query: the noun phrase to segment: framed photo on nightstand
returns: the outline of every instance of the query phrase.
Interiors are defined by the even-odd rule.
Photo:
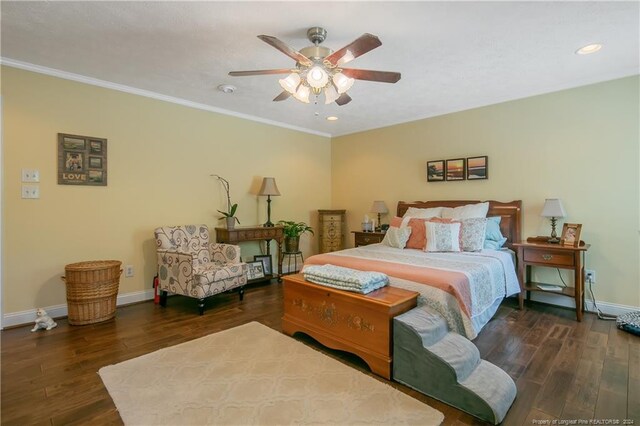
[[[561,239],[561,244],[568,246],[578,247],[580,242],[580,237],[582,224],[576,224],[564,223],[563,228]]]

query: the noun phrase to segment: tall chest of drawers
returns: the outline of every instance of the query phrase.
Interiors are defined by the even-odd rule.
[[[345,216],[346,210],[318,210],[319,218],[319,252],[322,253],[330,252],[344,249],[344,240],[346,224],[345,221]]]

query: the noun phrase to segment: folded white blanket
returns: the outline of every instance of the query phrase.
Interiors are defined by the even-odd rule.
[[[305,279],[310,282],[337,289],[347,291],[355,292],[363,294],[367,294],[378,289],[383,287],[387,285],[387,282],[383,281],[378,282],[370,285],[360,286],[356,286],[338,281],[334,281],[317,277],[312,275],[305,275]]]
[[[309,281],[342,289],[364,293],[369,292],[382,287],[388,284],[388,276],[384,273],[365,271],[361,271],[329,264],[324,265],[312,265],[306,266],[303,270],[304,277]]]

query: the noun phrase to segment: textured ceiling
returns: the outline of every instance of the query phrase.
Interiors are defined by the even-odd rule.
[[[178,2],[2,2],[1,53],[6,64],[18,61],[116,83],[324,134],[341,135],[640,73],[639,56],[639,2]],[[349,92],[353,99],[347,106],[302,104],[291,98],[283,102],[271,102],[281,90],[276,76],[228,77],[228,71],[293,67],[293,60],[256,38],[259,33],[275,36],[298,50],[308,45],[306,29],[313,26],[324,26],[329,33],[324,45],[336,50],[366,32],[378,35],[383,45],[350,63],[349,67],[402,72],[402,78],[396,85],[358,81]],[[580,56],[573,53],[578,47],[597,41],[605,47],[594,55]],[[237,91],[230,95],[215,90],[222,83],[235,84]],[[325,121],[327,115],[339,116],[338,122]]]

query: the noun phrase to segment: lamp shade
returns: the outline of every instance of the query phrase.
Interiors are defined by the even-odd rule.
[[[295,94],[298,87],[300,83],[300,75],[296,73],[292,73],[284,79],[279,79],[279,83],[284,90],[291,94]]]
[[[325,96],[325,104],[329,104],[335,101],[339,96],[339,95],[333,84],[329,84],[324,90]]]
[[[271,177],[264,177],[263,180],[262,185],[258,194],[258,195],[263,196],[279,196],[281,195],[276,185],[275,178]]]
[[[561,218],[566,216],[566,212],[564,208],[560,199],[555,198],[551,199],[546,199],[541,216],[546,217],[550,217]]]
[[[343,94],[351,88],[354,83],[354,79],[348,77],[342,73],[339,72],[333,75],[333,81],[339,94]]]
[[[308,71],[307,76],[307,81],[310,86],[314,88],[319,88],[317,89],[323,88],[328,83],[329,77],[326,71],[321,67],[316,65]]]
[[[388,213],[388,209],[384,201],[374,201],[370,211],[374,213],[384,214]]]
[[[298,88],[294,95],[293,93],[294,98],[304,103],[309,103],[310,88],[301,84]]]

